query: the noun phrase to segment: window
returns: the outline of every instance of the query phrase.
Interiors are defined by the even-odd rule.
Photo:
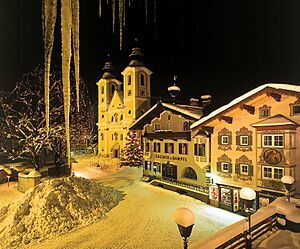
[[[155,123],[157,124],[154,124],[154,130],[161,130],[161,125],[159,123]]]
[[[145,78],[144,74],[140,74],[140,86],[145,86]]]
[[[188,167],[184,170],[183,177],[195,180],[197,180],[197,175],[194,169],[190,167]]]
[[[131,110],[130,111],[129,109],[128,114],[131,114]]]
[[[263,178],[266,179],[272,179],[281,180],[281,179],[283,175],[283,168],[272,167],[264,166],[263,167]]]
[[[245,164],[240,164],[240,174],[244,175],[248,175],[249,171],[249,165]]]
[[[188,153],[188,144],[186,143],[179,143],[179,154],[183,155],[187,155]]]
[[[120,140],[123,140],[123,134],[120,134]]]
[[[101,135],[101,140],[104,140],[104,134],[102,132],[101,134],[100,137]]]
[[[150,143],[148,142],[146,142],[145,147],[145,152],[149,152],[150,150]]]
[[[128,96],[131,96],[131,90],[128,90]]]
[[[104,94],[104,86],[101,86],[101,94]]]
[[[154,145],[154,152],[160,152],[160,143],[159,142],[155,142]]]
[[[166,123],[165,126],[165,130],[171,130],[171,123]]]
[[[141,96],[145,96],[145,90],[142,89],[140,93]]]
[[[115,86],[113,84],[111,87],[111,94],[113,95],[115,90]]]
[[[263,147],[283,147],[284,144],[283,139],[283,135],[275,135],[271,134],[273,135],[263,135]]]
[[[291,105],[291,115],[300,115],[300,104],[293,104],[295,105]]]
[[[132,81],[132,76],[130,75],[129,74],[127,80],[128,78],[128,85],[131,85]]]
[[[153,162],[153,170],[156,174],[156,172],[161,172],[161,164],[158,162]]]
[[[229,143],[229,136],[221,136],[221,144],[226,145],[230,144]]]
[[[149,161],[145,161],[144,166],[145,170],[151,170],[151,162]]]
[[[259,108],[259,117],[260,119],[265,118],[269,118],[271,115],[271,107],[266,105],[265,105]]]
[[[101,98],[101,103],[105,102],[104,101],[104,98]]]
[[[104,115],[100,116],[103,118],[104,118]]]
[[[201,144],[194,144],[194,155],[197,156],[205,157],[205,144],[203,143]]]
[[[174,153],[174,144],[172,143],[165,143],[165,153],[172,153],[170,154]]]
[[[117,122],[118,120],[118,114],[114,114],[114,121]]]
[[[114,140],[114,134],[112,134],[112,140]]]
[[[112,123],[114,119],[114,118],[112,115],[111,120]]]
[[[183,124],[183,131],[189,131],[189,122],[187,121],[186,120]]]
[[[249,136],[240,136],[240,145],[248,146],[249,144]]]
[[[120,120],[123,120],[123,114],[120,115]]]
[[[168,120],[171,120],[171,115],[168,115]]]
[[[118,140],[118,133],[114,133],[114,140]]]
[[[226,162],[222,162],[221,165],[221,171],[224,172],[229,172],[229,164]]]

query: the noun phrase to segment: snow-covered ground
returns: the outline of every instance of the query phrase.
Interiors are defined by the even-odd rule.
[[[159,188],[140,181],[142,170],[141,168],[132,168],[128,167],[110,175],[94,169],[84,164],[79,163],[73,168],[75,175],[79,173],[87,178],[91,177],[104,185],[110,186],[122,192],[125,196],[123,200],[107,214],[107,217],[90,225],[65,234],[60,234],[53,238],[44,241],[35,245],[24,245],[25,249],[54,248],[66,249],[69,248],[117,248],[145,248],[149,249],[153,248],[182,248],[182,241],[177,226],[172,219],[173,212],[179,207],[187,207],[195,213],[196,220],[189,242],[192,243],[202,239],[216,231],[243,218],[235,214],[219,209],[212,207],[192,198]],[[0,193],[0,202],[2,199],[2,193]]]

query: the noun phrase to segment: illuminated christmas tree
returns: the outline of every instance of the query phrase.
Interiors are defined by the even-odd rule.
[[[142,149],[140,135],[136,132],[138,131],[129,131],[125,139],[126,143],[122,152],[121,163],[122,166],[128,165],[131,166],[138,166],[138,167],[143,165],[143,151]]]

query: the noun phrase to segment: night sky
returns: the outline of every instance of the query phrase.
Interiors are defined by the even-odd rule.
[[[135,44],[134,38],[138,38],[138,44],[144,52],[146,66],[154,72],[152,76],[152,96],[168,97],[167,87],[173,84],[173,74],[178,76],[177,84],[182,90],[180,99],[187,102],[191,97],[199,97],[204,94],[211,94],[213,99],[213,109],[225,104],[234,98],[263,83],[270,82],[282,82],[298,84],[300,80],[300,1],[252,0],[229,1],[199,0],[184,1],[174,0],[157,0],[157,23],[153,23],[152,1],[150,0],[148,24],[145,24],[145,13],[143,7],[144,0],[134,0],[133,5],[126,13],[127,23],[125,29],[123,50],[119,51],[119,44],[118,25],[116,29],[116,34],[112,34],[111,13],[111,7],[106,7],[106,0],[102,0],[103,8],[103,16],[99,19],[98,10],[98,0],[80,0],[80,56],[81,76],[88,85],[94,97],[97,93],[96,83],[102,75],[101,70],[109,53],[116,68],[121,72],[129,63],[128,55]],[[31,70],[36,66],[43,63],[43,49],[41,31],[41,1],[35,0],[0,0],[0,28],[1,32],[0,47],[0,90],[10,90],[16,82],[21,80],[23,74]],[[57,24],[56,40],[53,52],[53,63],[60,66],[60,20]]]

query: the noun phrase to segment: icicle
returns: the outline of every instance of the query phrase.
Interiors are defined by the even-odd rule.
[[[117,0],[112,0],[112,23],[113,27],[112,28],[114,34],[115,30],[115,13],[116,5],[115,7],[116,2],[115,1]]]
[[[120,50],[122,50],[122,46],[123,34],[123,8],[124,8],[123,4],[123,0],[119,0],[119,32],[120,46]]]
[[[146,23],[147,25],[148,13],[148,0],[145,0],[145,4],[144,2],[145,6],[145,15]]]
[[[79,71],[80,73],[79,66],[79,0],[72,0],[72,38],[73,44],[74,60],[75,72],[76,90],[77,110],[79,112],[80,95],[79,94]]]
[[[70,72],[71,50],[71,33],[72,21],[71,4],[71,0],[61,0],[61,24],[62,46],[62,74],[63,86],[64,106],[65,126],[65,130],[67,150],[68,165],[71,166],[70,155],[70,134],[69,129],[70,125],[69,124],[70,102]]]
[[[101,7],[102,2],[103,1],[99,0],[99,16],[101,19],[102,13],[102,8],[101,10],[102,5]]]
[[[51,57],[53,46],[54,36],[54,32],[56,20],[57,10],[57,1],[55,0],[49,1],[51,0],[44,0],[42,4],[42,20],[44,47],[44,68],[45,102],[45,109],[46,131],[48,136],[49,130],[49,109],[50,104],[49,97],[50,81],[49,76],[50,78],[50,73]]]

